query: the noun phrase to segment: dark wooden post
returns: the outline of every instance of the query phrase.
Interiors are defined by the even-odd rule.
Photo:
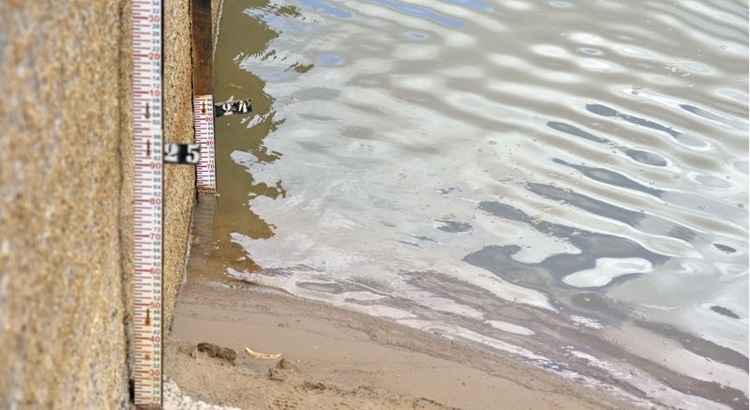
[[[212,25],[211,0],[191,0],[192,22],[193,78],[194,96],[213,95],[212,72],[212,46],[213,42],[212,33]]]

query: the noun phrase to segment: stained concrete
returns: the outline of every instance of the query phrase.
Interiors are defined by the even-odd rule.
[[[130,118],[130,2],[125,0],[73,1],[36,0],[32,1],[0,0],[0,152],[0,408],[77,408],[112,409],[127,406],[129,303],[132,283],[132,156]],[[193,141],[191,102],[190,27],[188,0],[165,0],[164,70],[165,133],[170,141]],[[188,167],[169,166],[165,173],[165,317],[170,320],[175,296],[183,275],[194,192],[194,171]]]

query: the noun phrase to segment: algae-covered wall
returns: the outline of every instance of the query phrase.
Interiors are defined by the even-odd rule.
[[[0,0],[0,149],[0,408],[82,408],[100,409],[121,408],[128,403],[127,329],[132,270],[131,228],[132,204],[132,158],[130,120],[130,2],[125,0],[33,0]],[[170,140],[190,141],[192,137],[189,1],[165,0],[165,133]],[[165,305],[168,320],[185,263],[190,215],[194,196],[194,171],[186,167],[167,167],[165,178]]]

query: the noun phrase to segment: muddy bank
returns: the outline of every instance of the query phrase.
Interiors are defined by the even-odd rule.
[[[377,408],[480,409],[497,408],[499,400],[515,408],[554,409],[600,409],[629,407],[613,401],[600,392],[583,389],[570,382],[501,358],[475,346],[460,344],[372,317],[301,299],[239,282],[223,283],[193,276],[183,289],[176,308],[173,330],[168,340],[165,358],[165,375],[174,381],[189,396],[209,403],[246,409],[287,408],[323,409],[334,408]],[[195,345],[207,342],[234,350],[238,356],[211,355],[211,350],[199,351]],[[255,358],[243,350],[247,347],[255,353],[280,354],[284,360]]]

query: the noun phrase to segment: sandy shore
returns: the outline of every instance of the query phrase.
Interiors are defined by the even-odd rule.
[[[246,409],[499,409],[594,409],[625,408],[598,393],[575,385],[570,382],[483,351],[478,347],[460,345],[428,334],[378,319],[241,283],[229,285],[205,281],[185,284],[180,294],[172,330],[166,343],[165,376],[175,382],[183,392],[197,401]],[[208,342],[237,351],[235,363],[197,351],[196,344]],[[246,346],[256,352],[281,353],[285,361],[279,365],[280,359],[256,359],[243,351]]]

